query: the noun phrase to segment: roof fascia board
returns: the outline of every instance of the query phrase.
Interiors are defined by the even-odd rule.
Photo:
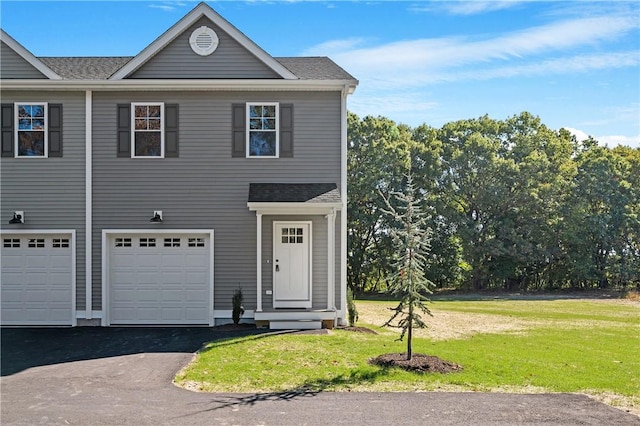
[[[26,61],[49,79],[54,80],[62,80],[62,78],[38,59],[29,51],[2,29],[0,29],[0,40],[13,50]]]
[[[206,17],[221,28],[280,76],[285,79],[297,79],[296,76],[257,45],[205,3],[201,3],[196,7],[173,26],[143,50],[124,66],[109,78],[111,80],[119,80],[127,77],[138,69],[203,16]]]
[[[250,211],[256,211],[257,213],[269,215],[285,215],[308,214],[329,214],[334,211],[342,208],[342,202],[332,203],[316,203],[294,202],[248,202],[247,205]]]
[[[0,83],[3,90],[15,89],[68,90],[76,90],[80,91],[89,90],[103,91],[118,90],[188,91],[195,90],[218,91],[275,91],[290,90],[313,91],[339,91],[347,87],[351,94],[358,83],[354,80],[282,80],[278,79],[270,80],[258,79],[254,80],[250,79],[212,80],[196,80],[186,79],[172,80],[143,79],[121,80],[52,80],[26,79],[1,79]]]

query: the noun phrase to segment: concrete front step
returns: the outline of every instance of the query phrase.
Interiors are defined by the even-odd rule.
[[[269,323],[269,329],[274,330],[301,330],[322,329],[322,321],[318,320],[294,320],[278,321],[271,320]]]

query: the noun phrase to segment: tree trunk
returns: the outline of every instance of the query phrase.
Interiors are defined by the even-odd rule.
[[[413,307],[411,303],[409,306],[409,315],[408,322],[409,320],[408,329],[407,350],[407,360],[411,361],[412,357],[412,337],[413,315]]]

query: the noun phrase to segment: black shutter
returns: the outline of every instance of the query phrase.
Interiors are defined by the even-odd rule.
[[[131,157],[131,122],[130,124],[131,116],[131,108],[130,104],[117,104],[117,157]]]
[[[232,157],[246,157],[245,149],[246,145],[246,134],[245,119],[246,115],[245,108],[245,104],[232,104]]]
[[[1,157],[14,157],[14,104],[1,104],[1,125],[0,123],[1,131]]]
[[[280,133],[279,140],[280,144],[279,153],[280,157],[288,158],[293,157],[293,104],[280,104]]]
[[[48,109],[48,150],[49,148],[48,157],[62,157],[62,121],[63,123],[62,114],[62,104],[49,104]]]
[[[178,142],[179,134],[179,110],[177,104],[167,104],[165,107],[165,157],[179,157],[179,152]]]

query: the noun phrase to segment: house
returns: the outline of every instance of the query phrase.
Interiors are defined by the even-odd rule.
[[[274,58],[203,2],[134,57],[36,57],[2,30],[1,37],[0,83],[1,89],[1,324],[5,326],[146,325],[213,325],[230,322],[234,290],[241,289],[244,295],[245,319],[275,328],[313,328],[346,323],[346,101],[359,82],[326,57]]]

